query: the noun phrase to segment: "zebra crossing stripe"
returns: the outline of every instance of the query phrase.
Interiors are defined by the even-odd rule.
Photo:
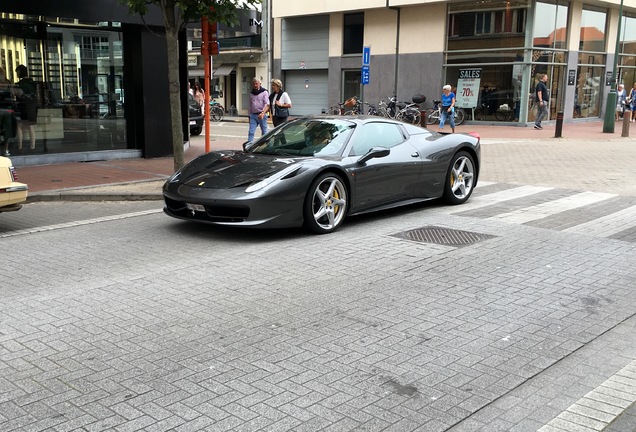
[[[566,211],[582,207],[612,198],[617,196],[613,194],[592,192],[583,192],[574,195],[528,207],[490,217],[489,219],[494,219],[509,223],[522,224],[541,219]]]
[[[452,214],[464,212],[489,206],[495,204],[524,197],[554,189],[550,187],[532,186],[523,186],[480,196],[474,196],[467,202],[458,207],[457,210],[449,212]]]
[[[632,206],[627,208],[605,216],[565,229],[564,231],[568,232],[589,234],[595,236],[607,237],[625,230],[634,220],[636,216],[636,206]]]

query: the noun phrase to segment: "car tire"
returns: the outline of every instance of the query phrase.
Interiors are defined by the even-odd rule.
[[[202,132],[202,127],[198,126],[190,129],[190,135],[192,135],[196,136],[201,134]]]
[[[344,220],[348,210],[348,200],[347,189],[341,177],[334,173],[324,173],[316,178],[312,183],[305,199],[303,211],[305,227],[311,231],[318,234],[325,234],[330,233],[339,228]]]
[[[463,150],[454,155],[449,166],[444,187],[443,198],[448,204],[455,205],[461,204],[468,200],[473,191],[476,179],[475,168],[475,164],[473,156]]]

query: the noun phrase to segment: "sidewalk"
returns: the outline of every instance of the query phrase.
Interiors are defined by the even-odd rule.
[[[29,201],[72,200],[112,200],[116,199],[135,200],[162,199],[161,186],[167,177],[172,174],[174,165],[172,157],[150,159],[124,159],[105,161],[68,163],[19,167],[17,171],[19,180],[29,185]],[[609,142],[624,143],[628,142],[636,144],[636,130],[632,132],[633,137],[621,138],[622,122],[616,122],[614,133],[602,133],[603,121],[598,121],[563,124],[562,138],[555,138],[555,124],[546,124],[543,130],[535,130],[531,126],[463,125],[456,128],[456,132],[476,132],[481,136],[482,144],[531,143],[557,145],[564,142],[569,147],[577,143],[585,144],[596,143],[600,146]],[[213,136],[211,142],[211,150],[240,150],[243,139],[217,138]],[[185,161],[189,161],[204,153],[204,137],[192,137],[189,148],[185,152]],[[429,126],[430,130],[436,130],[437,125]]]

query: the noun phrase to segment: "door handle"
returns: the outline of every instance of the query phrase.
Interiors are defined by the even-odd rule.
[[[416,158],[419,157],[419,153],[417,152],[415,152],[411,154],[411,158],[412,157]]]

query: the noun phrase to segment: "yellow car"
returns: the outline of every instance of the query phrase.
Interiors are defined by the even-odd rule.
[[[10,159],[5,157],[0,157],[0,212],[15,211],[20,209],[27,198],[28,192],[28,187],[26,184],[15,181],[17,179],[14,168]]]

